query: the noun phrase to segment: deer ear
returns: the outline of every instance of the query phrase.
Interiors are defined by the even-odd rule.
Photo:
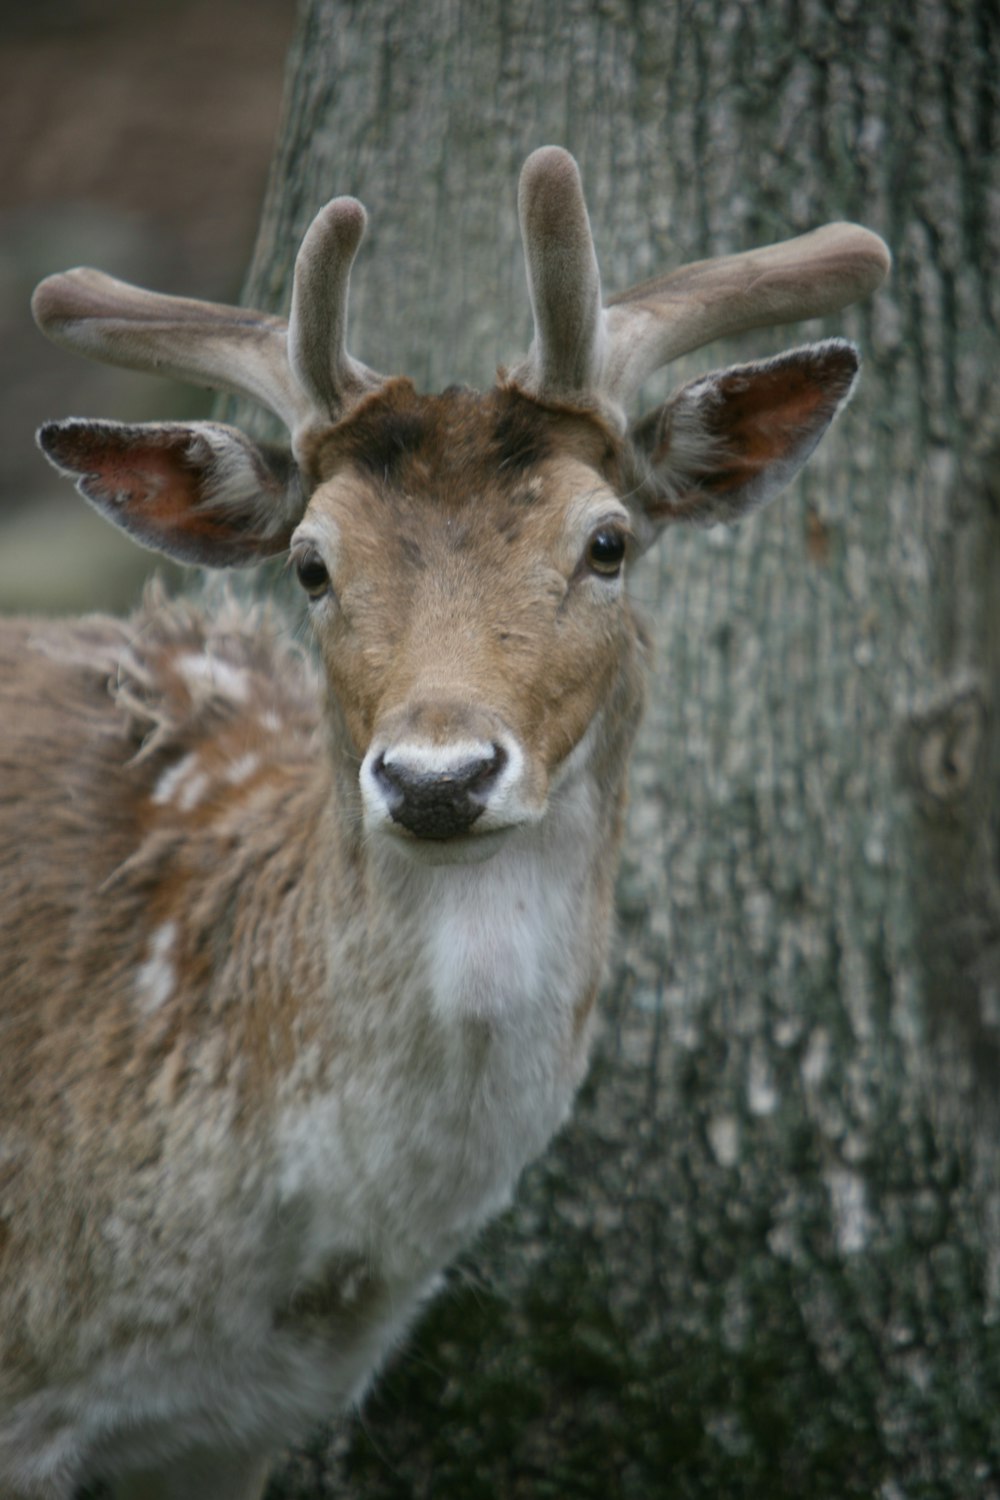
[[[40,448],[57,469],[75,480],[79,490],[98,510],[144,546],[161,551],[182,562],[218,567],[247,565],[284,550],[305,506],[298,474],[290,455],[258,446],[233,427],[210,422],[126,425],[90,419],[70,419],[44,425],[37,434]]]
[[[677,521],[705,525],[735,521],[768,503],[798,472],[852,392],[860,363],[857,349],[845,340],[833,339],[783,353],[769,360],[709,373],[686,386],[632,428],[631,440],[648,465],[643,504],[648,518],[655,526]]]

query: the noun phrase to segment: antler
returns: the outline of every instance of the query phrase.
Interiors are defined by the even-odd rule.
[[[314,218],[296,258],[288,336],[288,363],[298,388],[306,394],[315,414],[326,420],[337,417],[364,393],[380,384],[383,378],[350,357],[346,347],[347,309],[351,268],[365,231],[367,215],[359,200],[342,196],[328,203]]]
[[[559,393],[589,390],[598,383],[601,375],[603,322],[600,275],[577,165],[571,155],[560,148],[539,148],[528,158],[522,170],[518,195],[518,207],[535,331],[529,362],[539,392]]]
[[[530,155],[520,176],[519,207],[535,333],[529,354],[510,376],[529,395],[603,404],[624,425],[624,406],[646,377],[662,365],[719,337],[834,312],[872,292],[889,269],[889,252],[878,236],[854,224],[832,224],[790,241],[746,253],[697,263],[638,285],[602,305],[600,277],[579,174],[574,158],[561,148],[545,147]],[[383,378],[352,358],[345,347],[350,270],[365,230],[366,212],[355,198],[341,197],[326,205],[313,221],[296,258],[289,323],[258,311],[151,293],[89,268],[49,277],[37,288],[32,305],[37,323],[52,340],[106,362],[199,383],[259,401],[279,416],[296,439],[312,426],[336,420]]]
[[[172,377],[254,399],[273,411],[295,436],[317,423],[331,422],[382,378],[351,358],[346,349],[347,302],[351,267],[367,221],[362,205],[352,198],[336,198],[318,213],[306,235],[296,259],[291,315],[288,322],[261,312],[150,292],[86,267],[49,277],[37,287],[31,305],[38,326],[54,341],[103,362]]]
[[[559,147],[544,147],[531,154],[522,171],[518,205],[536,335],[527,358],[510,375],[526,392],[559,399],[599,401],[623,420],[623,407],[648,375],[674,359],[719,337],[832,313],[868,295],[881,283],[891,264],[888,249],[878,235],[851,223],[835,223],[788,241],[745,253],[696,263],[633,287],[601,306],[599,273],[578,170],[574,159]]]

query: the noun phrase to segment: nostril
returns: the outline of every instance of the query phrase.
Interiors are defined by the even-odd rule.
[[[396,783],[392,769],[387,765],[384,751],[379,753],[372,763],[371,771],[374,778],[384,790],[395,789]]]
[[[482,760],[474,770],[471,766],[467,786],[469,792],[479,794],[488,793],[502,774],[508,760],[507,752],[501,745],[493,743],[491,756]]]

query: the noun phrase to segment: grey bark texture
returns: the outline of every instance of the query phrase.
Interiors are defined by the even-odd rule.
[[[287,304],[292,254],[316,206],[338,192],[361,197],[371,223],[354,275],[350,348],[366,363],[436,389],[457,380],[483,385],[528,345],[529,317],[515,216],[516,174],[533,147],[560,142],[579,158],[608,292],[691,259],[753,247],[845,216],[881,231],[897,258],[888,289],[834,324],[754,337],[686,360],[677,377],[835,331],[857,338],[866,358],[859,394],[799,483],[768,511],[733,531],[671,535],[633,579],[657,648],[651,702],[633,772],[630,840],[620,882],[621,938],[605,999],[601,1045],[571,1126],[524,1181],[517,1205],[458,1270],[354,1420],[289,1459],[269,1495],[396,1497],[879,1497],[1000,1497],[1000,849],[998,669],[1000,662],[1000,286],[1000,23],[994,0],[782,0],[762,5],[723,0],[503,0],[491,5],[442,0],[305,0],[289,65],[286,116],[246,300],[276,310]]]

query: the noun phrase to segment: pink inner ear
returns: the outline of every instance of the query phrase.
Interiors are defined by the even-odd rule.
[[[768,466],[785,462],[824,428],[850,384],[849,378],[835,391],[816,380],[814,371],[791,363],[756,369],[751,379],[743,370],[720,373],[715,383],[718,400],[703,407],[706,438],[720,444],[725,456],[719,467],[699,478],[700,488],[722,494],[743,487]],[[669,461],[670,437],[657,452],[655,462]]]
[[[686,386],[667,402],[658,419],[661,439],[653,451],[654,474],[658,471],[663,486],[647,500],[647,515],[659,522],[673,519],[708,524],[733,521],[773,499],[804,464],[851,391],[859,366],[857,350],[844,340],[831,340],[780,354],[773,359],[714,372]],[[656,427],[647,419],[635,430],[638,441],[656,436]]]
[[[120,452],[109,446],[91,445],[87,474],[81,479],[81,488],[105,513],[141,540],[157,545],[170,545],[198,558],[205,544],[232,541],[234,532],[250,541],[237,516],[206,508],[206,487],[210,476],[189,461],[187,440],[138,442],[134,440]]]
[[[241,531],[238,519],[205,508],[206,475],[185,461],[186,454],[153,442],[146,444],[133,443],[123,453],[105,450],[96,456],[95,468],[81,480],[85,492],[107,513],[136,534],[154,540],[182,535],[192,544],[229,539],[235,531]]]
[[[198,498],[193,476],[155,444],[141,447],[133,443],[126,452],[104,450],[87,456],[86,463],[91,466],[84,479],[88,494],[105,505],[127,508],[142,506],[150,522],[158,520],[171,524],[181,520]]]

